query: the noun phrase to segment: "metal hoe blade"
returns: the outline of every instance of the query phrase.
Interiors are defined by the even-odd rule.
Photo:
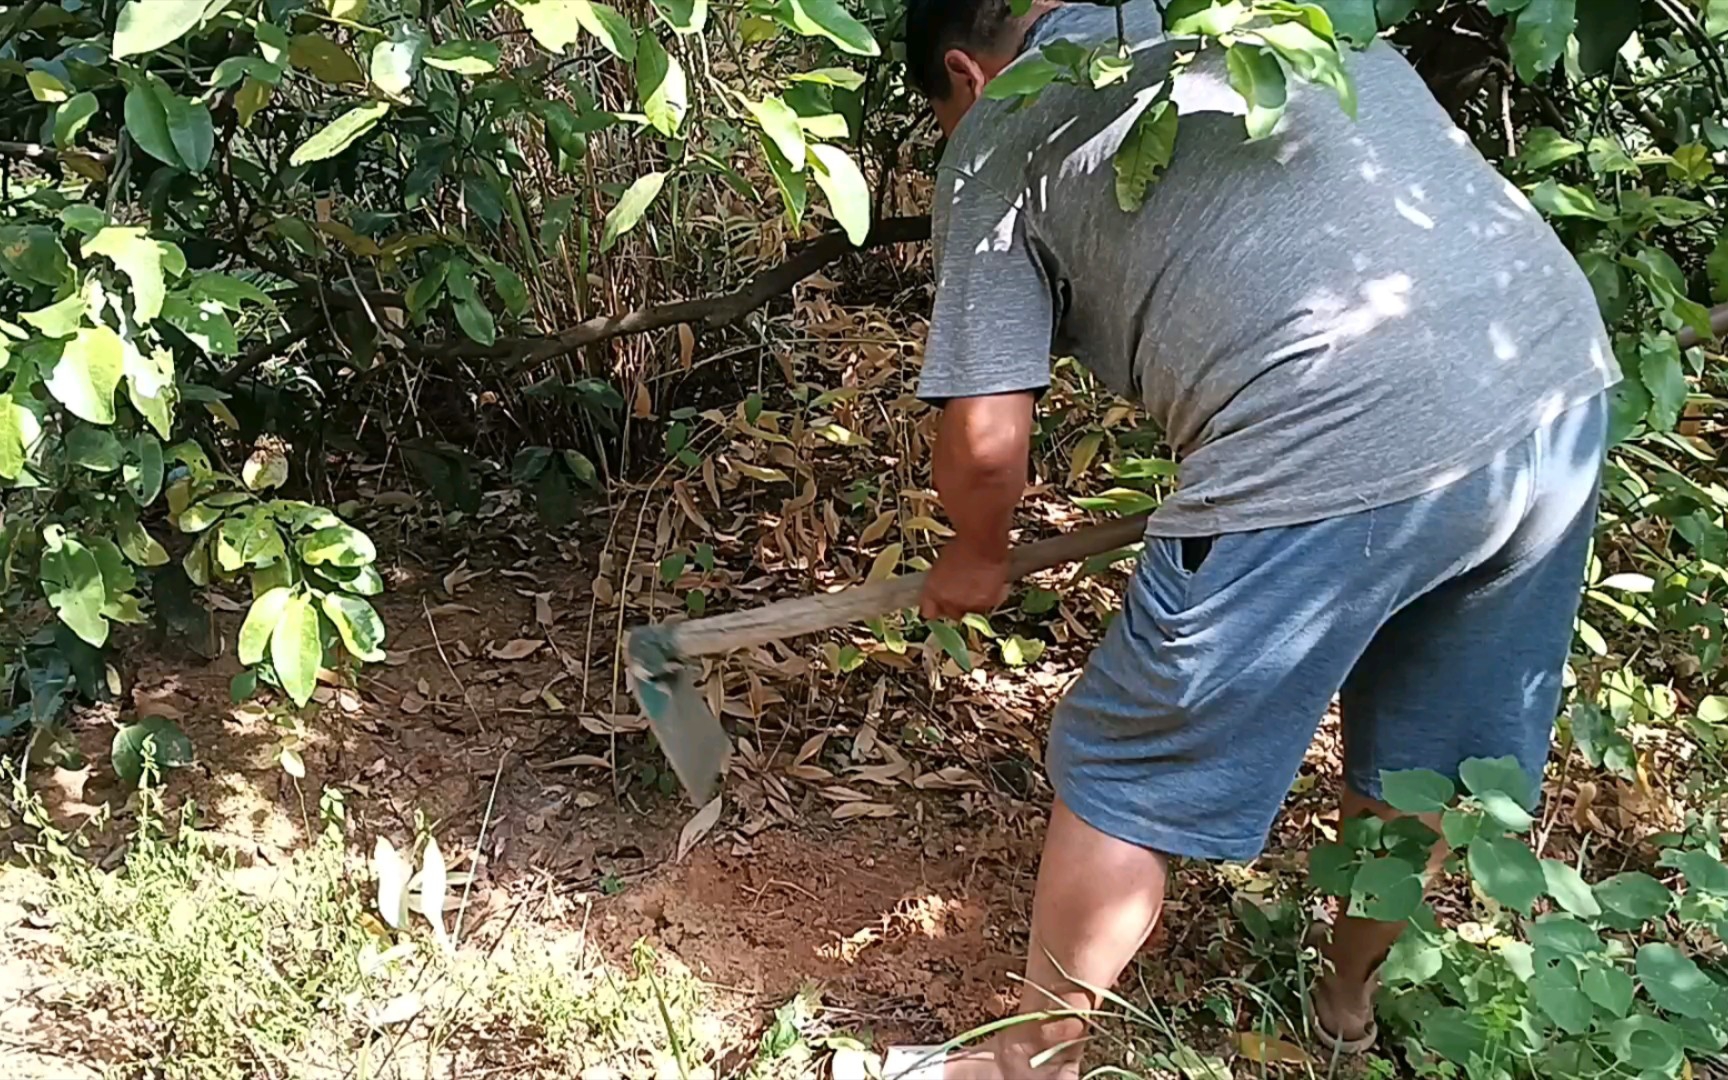
[[[692,670],[677,653],[675,631],[671,627],[649,626],[631,631],[626,644],[631,686],[654,733],[679,780],[697,806],[705,805],[712,797],[731,746],[723,728],[694,685]]]

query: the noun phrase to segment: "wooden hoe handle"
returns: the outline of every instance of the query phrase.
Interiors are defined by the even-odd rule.
[[[840,591],[779,601],[755,608],[672,624],[671,629],[677,654],[687,657],[724,653],[874,618],[918,603],[926,574],[922,572],[854,586]],[[1009,563],[1010,581],[1039,571],[1124,547],[1142,539],[1148,515],[1143,514],[1097,525],[1011,549]]]

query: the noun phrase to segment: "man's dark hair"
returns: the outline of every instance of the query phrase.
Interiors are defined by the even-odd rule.
[[[981,51],[996,47],[1013,21],[1008,0],[909,0],[907,6],[905,38],[907,72],[912,85],[928,98],[942,100],[948,97],[952,88],[943,58],[950,49]]]

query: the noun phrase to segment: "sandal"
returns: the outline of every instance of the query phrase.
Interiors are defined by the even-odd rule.
[[[1372,1012],[1372,999],[1378,987],[1383,961],[1368,972],[1367,982],[1370,987],[1370,1015],[1362,1034],[1352,1039],[1345,1039],[1327,1030],[1320,1020],[1319,1010],[1314,1006],[1312,988],[1308,995],[1308,1004],[1315,1041],[1336,1055],[1351,1056],[1363,1054],[1373,1048],[1378,1038],[1378,1026]],[[1319,949],[1326,941],[1331,927],[1323,924],[1313,924],[1305,936],[1304,943]]]
[[[832,1080],[942,1080],[947,1056],[945,1047],[941,1045],[899,1046],[889,1048],[880,1058],[873,1054],[855,1053],[836,1055],[832,1067]]]

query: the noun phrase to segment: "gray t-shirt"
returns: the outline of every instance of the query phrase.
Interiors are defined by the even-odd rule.
[[[1383,505],[1424,493],[1475,469],[1558,413],[1612,386],[1620,377],[1591,289],[1578,266],[1526,199],[1479,155],[1395,49],[1382,43],[1347,57],[1361,100],[1353,122],[1327,89],[1291,80],[1288,114],[1270,138],[1246,141],[1242,99],[1229,87],[1221,48],[1206,48],[1175,84],[1180,123],[1173,162],[1134,214],[1116,203],[1113,153],[1168,71],[1173,51],[1152,0],[1129,0],[1124,13],[1138,59],[1131,80],[1097,91],[1053,84],[1033,104],[981,100],[959,126],[940,165],[934,209],[937,290],[918,393],[926,401],[1045,388],[1052,350],[1076,357],[1113,390],[1143,404],[1181,461],[1180,488],[1157,510],[1151,532],[1189,537],[1291,525]],[[1058,37],[1091,43],[1115,38],[1115,12],[1106,6],[1074,5],[1056,9],[1036,24],[1027,53]]]

